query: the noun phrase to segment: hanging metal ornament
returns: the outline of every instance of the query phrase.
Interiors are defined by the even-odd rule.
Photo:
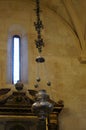
[[[35,30],[37,31],[37,39],[35,40],[36,48],[38,49],[39,55],[42,53],[42,50],[44,46],[44,42],[42,37],[41,34],[42,30],[44,27],[42,23],[42,20],[40,18],[40,14],[42,11],[40,9],[40,4],[39,0],[36,0],[36,9],[35,10],[37,19],[35,23],[34,21]],[[38,88],[40,86],[38,85],[41,80],[40,74],[39,70],[40,72],[39,68],[40,70],[43,65],[44,65],[44,68],[43,66],[45,75],[47,81],[46,85],[49,86],[51,86],[51,83],[48,78],[48,74],[46,73],[47,71],[46,72],[45,62],[45,58],[41,56],[39,56],[36,58],[37,68],[37,76],[36,81],[37,81],[35,85],[33,86],[36,88]]]
[[[36,7],[35,12],[36,10],[37,21],[35,22],[34,23],[35,28],[37,32],[37,39],[35,40],[36,48],[38,49],[39,55],[36,59],[35,60],[37,64],[37,72],[36,85],[35,83],[34,87],[37,88],[40,86],[39,84],[41,81],[43,77],[42,78],[40,74],[41,68],[42,66],[44,70],[44,74],[45,76],[47,81],[46,84],[47,86],[51,86],[51,83],[48,79],[46,67],[45,62],[45,58],[41,56],[40,55],[42,53],[42,49],[44,46],[43,37],[42,39],[41,32],[43,28],[42,20],[40,18],[40,12],[41,12],[40,8],[39,4],[40,6],[39,0],[36,0]],[[39,118],[44,120],[53,109],[53,105],[50,101],[50,99],[47,93],[46,94],[46,90],[42,89],[44,90],[39,90],[37,94],[35,95],[36,97],[36,99],[32,106],[32,110]]]
[[[36,0],[36,7],[35,12],[36,10],[37,21],[35,22],[34,23],[35,28],[37,32],[37,36],[38,34],[36,41],[35,39],[36,49],[37,47],[40,54],[42,51],[42,47],[44,47],[44,44],[42,36],[41,37],[41,32],[43,28],[42,20],[40,18],[40,12],[41,12],[39,4],[40,4],[39,1],[40,0]]]

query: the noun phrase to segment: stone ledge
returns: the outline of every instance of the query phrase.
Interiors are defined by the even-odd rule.
[[[86,64],[86,55],[81,55],[79,58],[80,63],[85,64]]]

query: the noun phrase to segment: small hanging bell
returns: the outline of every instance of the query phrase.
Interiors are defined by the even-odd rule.
[[[40,86],[37,84],[35,84],[34,87],[37,88]]]
[[[41,82],[39,81],[41,80],[39,76],[36,80],[37,82]]]
[[[48,86],[51,86],[51,82],[49,80],[47,83]]]

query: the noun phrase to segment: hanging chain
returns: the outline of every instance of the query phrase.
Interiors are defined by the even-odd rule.
[[[36,0],[36,7],[35,12],[36,10],[37,21],[35,22],[34,23],[35,28],[37,32],[37,39],[35,40],[36,48],[38,48],[38,52],[41,53],[42,51],[42,47],[44,47],[43,37],[42,39],[41,34],[41,32],[43,28],[42,20],[40,18],[40,12],[41,12],[40,8],[39,4],[40,6],[39,0]]]
[[[37,20],[38,21],[34,22],[35,29],[37,32],[37,39],[35,40],[36,48],[37,48],[39,53],[43,52],[42,51],[43,46],[44,48],[44,44],[43,39],[41,35],[42,30],[44,27],[42,23],[42,20],[40,18],[40,12],[42,12],[40,9],[40,2],[39,1],[41,0],[35,0],[36,4],[36,9],[35,9]],[[51,82],[48,80],[48,76],[46,75],[48,75],[46,69],[44,62],[45,64],[45,58],[40,55],[40,57],[39,55],[36,59],[37,65],[37,71],[36,84],[33,86],[36,88],[38,88],[41,80],[40,73],[41,68],[39,67],[42,67],[42,64],[44,68],[43,68],[45,73],[44,74],[46,78],[47,82],[47,86],[51,86]]]

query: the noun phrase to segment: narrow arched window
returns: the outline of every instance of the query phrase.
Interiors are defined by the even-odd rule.
[[[21,80],[21,41],[20,36],[16,35],[14,35],[12,41],[13,41],[12,44],[12,82],[14,85],[17,81]]]
[[[8,36],[7,52],[7,83],[10,84],[14,84],[18,81],[20,81],[24,83],[25,84],[29,83],[28,82],[28,49],[29,51],[28,46],[28,38],[27,33],[23,31],[23,29],[17,27],[13,28],[13,31],[11,27],[11,30]],[[15,31],[15,35],[14,33]]]

